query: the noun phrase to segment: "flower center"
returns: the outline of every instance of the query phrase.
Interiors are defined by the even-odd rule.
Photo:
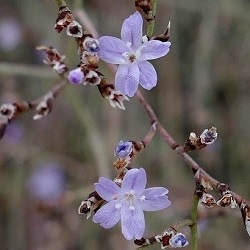
[[[131,48],[131,43],[127,42],[126,46],[128,47],[128,51],[123,53],[122,55],[124,56],[127,64],[133,63],[134,62],[139,59],[139,58],[141,55],[141,49],[145,46],[143,45],[135,51]]]
[[[135,61],[136,57],[134,54],[130,54],[132,55],[129,55],[129,61],[132,63]]]

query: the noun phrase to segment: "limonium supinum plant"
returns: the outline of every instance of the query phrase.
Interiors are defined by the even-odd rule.
[[[217,138],[217,132],[215,126],[205,130],[198,136],[192,131],[182,147],[175,141],[161,124],[152,108],[141,93],[139,87],[150,90],[158,85],[157,69],[148,61],[166,56],[170,50],[170,22],[167,26],[165,31],[160,35],[153,36],[156,11],[156,0],[135,0],[135,13],[129,13],[121,26],[121,39],[110,36],[94,37],[95,30],[84,30],[80,22],[76,21],[74,15],[63,0],[56,0],[59,10],[55,25],[57,33],[65,30],[67,35],[73,38],[76,43],[79,62],[71,71],[66,64],[65,56],[60,54],[56,48],[49,46],[38,46],[37,50],[43,51],[46,56],[44,63],[53,69],[60,77],[60,83],[54,87],[43,96],[33,101],[19,101],[8,104],[3,104],[0,108],[0,136],[2,137],[8,124],[19,115],[34,108],[36,112],[34,119],[38,120],[48,115],[51,111],[58,95],[70,84],[96,87],[102,96],[108,99],[111,106],[125,110],[125,102],[132,98],[137,98],[150,119],[149,131],[141,141],[127,140],[120,140],[114,150],[114,154],[117,158],[113,164],[113,172],[115,177],[111,180],[104,176],[96,177],[97,182],[93,186],[93,191],[81,203],[78,209],[78,213],[88,218],[93,215],[93,222],[98,224],[106,230],[116,226],[120,221],[121,233],[126,240],[133,240],[138,247],[144,247],[159,243],[162,248],[179,248],[186,247],[189,243],[188,238],[190,238],[192,250],[198,249],[198,232],[197,228],[198,216],[198,210],[199,206],[239,208],[241,212],[246,230],[250,234],[250,203],[238,194],[232,191],[229,186],[216,180],[203,169],[189,156],[187,152],[204,148],[213,143]],[[147,180],[147,170],[152,166],[134,167],[133,162],[139,154],[143,153],[144,148],[148,146],[154,137],[155,132],[159,133],[165,142],[181,157],[194,173],[195,188],[190,216],[172,225],[168,225],[159,232],[153,235],[146,235],[147,222],[144,216],[144,211],[157,211],[166,209],[177,201],[168,199],[168,189],[171,194],[171,186],[146,188]],[[114,79],[108,79],[103,73],[99,65],[100,59],[109,64],[117,65],[117,69],[113,67]],[[220,199],[216,200],[211,193],[212,188],[220,194]],[[191,234],[186,236],[180,231],[185,227],[189,227]],[[147,34],[143,35],[143,23],[146,27]]]

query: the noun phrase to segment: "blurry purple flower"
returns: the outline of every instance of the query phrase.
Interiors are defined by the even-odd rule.
[[[24,134],[24,130],[21,124],[15,121],[13,122],[11,122],[7,127],[5,133],[5,138],[9,144],[10,143],[15,144],[21,142],[22,139]]]
[[[132,169],[127,172],[120,187],[114,182],[106,178],[102,177],[99,179],[99,183],[95,183],[95,191],[105,200],[109,202],[102,207],[101,207],[93,217],[93,222],[98,223],[106,229],[108,229],[116,225],[121,219],[122,233],[127,240],[130,240],[134,238],[141,239],[145,230],[145,222],[143,210],[146,211],[154,211],[161,210],[169,206],[171,203],[166,195],[169,191],[165,188],[161,187],[157,187],[145,189],[147,179],[146,178],[146,171],[142,168],[139,169]]]
[[[116,90],[119,90],[124,94],[130,97],[134,96],[135,93],[138,88],[139,84],[145,89],[149,90],[156,86],[157,80],[157,74],[152,64],[147,61],[148,60],[156,59],[166,55],[169,51],[170,42],[162,42],[158,40],[154,40],[148,41],[147,37],[142,37],[142,28],[143,22],[142,17],[138,11],[137,11],[127,19],[123,23],[121,31],[121,39],[109,36],[104,36],[99,39],[100,45],[100,50],[98,51],[98,55],[104,62],[115,64],[119,64],[115,79],[115,86]]]
[[[84,78],[84,74],[81,70],[81,68],[77,68],[75,69],[70,71],[68,76],[68,80],[73,84],[78,85],[82,83],[83,83]]]
[[[116,148],[115,147],[115,152],[114,152],[116,156],[120,157],[124,157],[129,156],[129,155],[132,151],[132,142],[128,141],[124,141],[120,140],[118,144]]]
[[[189,244],[187,239],[185,235],[181,233],[178,233],[176,234],[172,237],[169,239],[169,243],[171,247],[176,248],[181,248],[187,246]]]
[[[45,165],[38,168],[33,174],[30,178],[29,182],[28,183],[28,187],[31,193],[35,198],[40,199],[44,202],[50,202],[57,199],[64,193],[66,186],[66,182],[65,175],[63,169],[59,166],[53,163],[50,163]]]
[[[22,37],[22,28],[20,25],[20,23],[17,19],[13,18],[9,17],[11,18],[1,19],[0,22],[0,47],[7,51],[10,51],[14,49],[21,43]]]

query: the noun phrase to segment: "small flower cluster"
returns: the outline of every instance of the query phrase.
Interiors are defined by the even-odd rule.
[[[197,188],[196,189],[196,193],[200,200],[201,204],[207,206],[205,207],[211,208],[215,206],[215,205],[219,206],[224,207],[236,208],[238,206],[236,201],[231,192],[229,186],[223,183],[220,183],[217,187],[222,197],[216,202],[212,195],[207,192],[210,192],[208,191],[213,189],[210,183],[203,175],[199,169],[195,174],[194,176],[196,181]]]
[[[190,135],[186,142],[185,141],[184,149],[187,153],[188,152],[195,150],[201,149],[213,143],[217,139],[217,135],[216,128],[214,127],[209,128],[211,129],[205,129],[200,136],[197,136],[194,132],[190,133]]]
[[[60,75],[62,75],[69,70],[68,69],[68,68],[64,62],[63,62],[66,56],[62,55],[54,48],[50,46],[51,47],[43,46],[37,46],[36,49],[40,51],[45,51],[46,55],[46,60],[43,61],[46,65],[51,66],[54,70],[54,71]]]
[[[118,169],[121,169],[127,167],[130,163],[131,165],[131,161],[145,146],[143,142],[127,141],[125,141],[121,140],[116,147],[114,152],[115,156],[118,156],[118,158],[114,163],[114,167]]]
[[[99,60],[98,52],[100,49],[99,40],[93,38],[93,36],[91,33],[82,30],[82,26],[77,22],[76,22],[72,13],[68,7],[64,6],[59,9],[58,17],[56,21],[55,28],[60,33],[66,26],[66,31],[67,35],[75,37],[78,48],[78,53],[80,56],[80,62],[78,66],[74,69],[69,72],[68,77],[69,82],[75,85],[79,85],[81,84],[86,85],[97,86],[102,96],[108,99],[112,107],[117,107],[124,110],[125,108],[123,101],[128,100],[127,96],[120,92],[114,89],[114,85],[104,78],[98,70],[97,72]]]
[[[99,57],[97,56],[97,52],[99,49],[99,41],[93,38],[91,34],[87,32],[83,32],[82,36],[77,38],[76,39],[78,46],[78,52],[80,56],[81,61],[77,68],[69,72],[68,79],[70,83],[77,85],[81,84],[85,85],[89,84],[93,86],[99,85],[101,81],[101,74],[96,70],[98,69]]]
[[[153,244],[157,242],[161,243],[161,247],[162,249],[169,248],[181,248],[185,247],[189,244],[187,239],[185,235],[179,232],[172,228],[169,228],[162,233],[157,235],[150,238],[142,238],[134,241],[135,244],[141,246],[141,247],[145,247]]]

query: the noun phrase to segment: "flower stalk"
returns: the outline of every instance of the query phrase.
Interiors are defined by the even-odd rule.
[[[153,18],[147,22],[147,35],[150,39],[152,37],[154,29],[155,23],[156,8],[157,4],[157,0],[152,0],[152,16]]]
[[[193,199],[193,202],[191,211],[191,215],[192,225],[190,225],[191,233],[191,242],[192,250],[197,250],[198,248],[198,239],[197,222],[197,214],[199,198],[195,192]]]

